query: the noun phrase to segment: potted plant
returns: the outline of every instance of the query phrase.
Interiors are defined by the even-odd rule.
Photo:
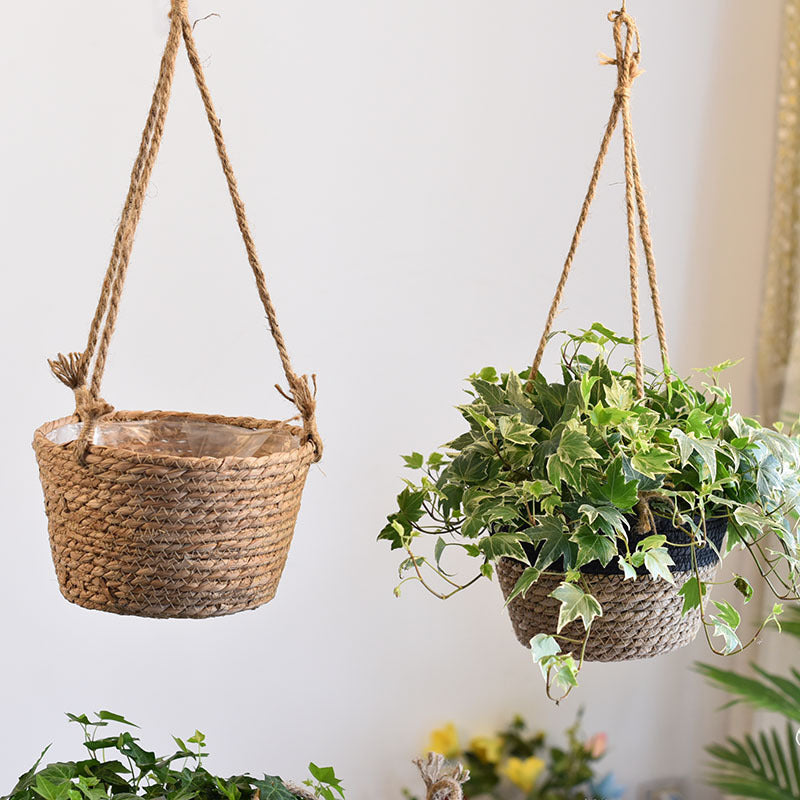
[[[271,775],[259,779],[246,775],[224,778],[211,774],[203,764],[208,755],[204,735],[198,731],[185,740],[174,737],[177,749],[170,754],[160,756],[144,748],[130,730],[137,727],[121,716],[105,710],[93,716],[68,714],[68,718],[83,729],[85,757],[76,761],[52,763],[41,768],[47,749],[41,755],[32,768],[22,775],[11,792],[0,800],[102,800],[109,797],[131,800],[138,798],[165,800],[189,800],[196,797],[205,800],[314,800],[344,800],[344,791],[332,768],[309,765],[311,776],[301,788]],[[110,735],[104,729],[113,724],[122,727],[122,732]]]
[[[668,369],[639,371],[616,351],[634,343],[598,323],[576,334],[561,332],[561,375],[553,381],[532,370],[499,374],[491,367],[469,377],[469,402],[458,407],[468,426],[465,432],[426,458],[416,452],[403,459],[419,478],[408,481],[379,537],[404,554],[399,587],[414,580],[444,599],[497,572],[517,636],[541,667],[549,691],[570,692],[583,661],[650,657],[689,643],[701,627],[713,652],[728,655],[742,651],[782,612],[777,602],[749,640],[740,639],[740,614],[728,601],[715,601],[711,614],[705,607],[719,564],[734,550],[747,550],[763,578],[763,587],[778,599],[797,599],[800,573],[797,521],[800,504],[800,446],[792,431],[768,428],[733,411],[730,392],[718,378],[729,362],[705,371],[699,387]],[[479,562],[474,576],[461,582],[443,564],[444,555],[454,548]],[[726,577],[748,603],[757,588],[737,573]],[[432,556],[419,551],[420,539],[432,540]]]
[[[764,800],[800,800],[800,671],[791,667],[785,675],[773,673],[754,665],[752,676],[722,669],[708,664],[698,664],[696,669],[718,688],[734,696],[730,704],[744,703],[754,709],[776,714],[784,719],[784,726],[736,738],[730,737],[723,743],[710,745],[707,750],[713,760],[709,783],[727,795]],[[800,640],[800,608],[794,607],[782,624],[782,630]]]
[[[432,752],[462,766],[462,774],[468,776],[463,785],[463,797],[467,800],[535,800],[615,800],[623,795],[624,790],[617,786],[611,773],[599,778],[597,764],[605,755],[607,743],[606,734],[597,734],[586,739],[580,735],[581,713],[566,733],[566,742],[562,745],[551,744],[545,732],[531,730],[522,717],[516,716],[509,725],[491,736],[474,736],[462,747],[458,733],[452,722],[431,733],[429,747]],[[409,800],[418,799],[406,789],[403,794]]]

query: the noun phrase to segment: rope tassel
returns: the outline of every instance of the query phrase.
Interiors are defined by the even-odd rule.
[[[84,380],[83,371],[83,353],[72,352],[67,354],[58,353],[56,359],[48,359],[48,363],[52,372],[55,377],[69,388],[74,390],[83,384]]]

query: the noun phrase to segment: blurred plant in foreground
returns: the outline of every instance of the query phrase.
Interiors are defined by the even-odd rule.
[[[492,735],[475,736],[463,747],[454,723],[449,723],[431,733],[427,749],[441,754],[448,759],[461,762],[469,771],[471,777],[463,787],[465,799],[491,798],[498,800],[616,800],[624,795],[610,774],[601,779],[597,775],[597,763],[605,756],[608,738],[602,732],[584,740],[580,734],[581,715],[566,732],[566,744],[562,747],[549,744],[545,732],[531,732],[522,717],[516,716],[507,728]],[[403,795],[409,800],[418,799],[406,789]]]

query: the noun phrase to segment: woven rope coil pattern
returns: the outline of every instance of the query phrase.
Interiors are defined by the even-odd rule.
[[[122,614],[162,618],[202,618],[230,614],[260,606],[274,597],[288,554],[308,470],[316,455],[311,440],[294,450],[261,457],[229,458],[163,456],[103,446],[89,446],[83,465],[76,460],[72,446],[55,444],[46,435],[56,428],[79,419],[73,416],[42,425],[35,433],[33,443],[39,466],[49,524],[51,549],[61,592],[67,600],[87,608]],[[294,435],[302,435],[302,429],[272,421],[168,412],[116,412],[105,418],[118,420],[180,418],[257,428],[287,427]]]
[[[685,646],[696,638],[701,622],[698,608],[682,616],[683,599],[677,592],[691,576],[691,572],[675,573],[676,585],[647,576],[641,576],[636,580],[623,581],[623,576],[586,575],[592,593],[602,605],[603,616],[594,620],[585,655],[585,660],[607,662],[651,658]],[[508,610],[517,639],[527,648],[534,635],[541,633],[556,634],[560,602],[548,595],[561,583],[561,577],[543,576],[522,596],[517,597],[509,603]],[[509,596],[526,565],[511,559],[502,559],[497,565],[497,572],[504,598]],[[585,633],[581,621],[576,621],[564,627],[562,635],[582,641]],[[701,580],[711,581],[718,568],[718,563],[699,569]]]

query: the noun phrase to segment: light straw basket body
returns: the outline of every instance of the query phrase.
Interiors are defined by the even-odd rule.
[[[601,605],[604,615],[593,621],[585,653],[585,660],[607,662],[651,658],[688,645],[697,635],[701,622],[699,610],[695,609],[682,616],[683,598],[677,593],[693,572],[674,572],[675,586],[662,579],[656,580],[649,575],[641,575],[635,580],[624,580],[622,575],[584,575],[592,593]],[[562,582],[559,576],[543,576],[522,596],[517,596],[507,606],[517,640],[526,647],[537,633],[556,634],[560,602],[548,595]],[[502,559],[497,565],[497,573],[503,594],[507,598],[527,565],[513,559]],[[564,627],[560,635],[582,641],[585,633],[582,623],[578,620]],[[700,580],[712,581],[719,562],[699,568]]]
[[[293,450],[260,457],[199,458],[157,455],[103,446],[88,446],[84,465],[77,461],[72,444],[58,445],[46,438],[49,432],[79,418],[69,417],[42,425],[33,436],[44,494],[52,553],[61,592],[66,599],[86,608],[147,617],[168,618],[201,618],[225,615],[260,606],[274,597],[287,557],[309,466],[315,459],[314,445],[308,441]],[[164,418],[190,419],[253,428],[286,427],[299,437],[303,430],[280,423],[251,419],[163,412],[115,412],[105,419],[126,420]]]

